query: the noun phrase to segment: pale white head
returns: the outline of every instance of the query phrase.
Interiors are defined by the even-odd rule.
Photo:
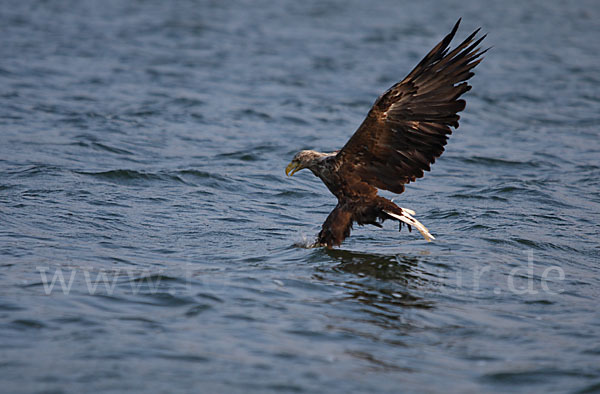
[[[304,150],[299,152],[294,156],[292,160],[286,168],[286,175],[291,176],[297,172],[303,169],[308,168],[314,168],[325,158],[334,154],[324,153],[308,150]]]

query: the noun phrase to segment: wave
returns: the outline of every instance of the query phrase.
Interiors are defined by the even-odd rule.
[[[118,170],[113,170],[97,172],[73,171],[78,174],[92,177],[97,179],[122,184],[140,184],[156,182],[175,182],[184,184],[188,183],[176,174],[168,173],[148,173],[134,170],[124,169],[116,169]]]

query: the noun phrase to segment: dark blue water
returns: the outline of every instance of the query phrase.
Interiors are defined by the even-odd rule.
[[[300,1],[87,1],[2,1],[0,11],[0,384],[4,392],[412,392],[592,392],[600,390],[600,43],[600,4],[596,1],[416,2]],[[478,68],[460,126],[431,172],[395,200],[402,206],[412,208],[438,239],[431,244],[386,222],[384,229],[358,227],[339,250],[307,249],[336,200],[310,172],[286,178],[283,170],[296,151],[307,148],[328,151],[340,148],[360,123],[377,95],[402,78],[462,15],[459,40],[481,25],[494,48]]]

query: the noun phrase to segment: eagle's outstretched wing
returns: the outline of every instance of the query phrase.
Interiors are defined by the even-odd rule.
[[[430,166],[443,151],[452,127],[457,128],[459,117],[457,113],[465,108],[465,101],[458,98],[472,87],[466,82],[474,75],[471,70],[482,60],[480,56],[488,50],[482,51],[477,47],[485,36],[475,40],[478,29],[460,44],[457,48],[450,50],[449,45],[459,26],[460,18],[450,33],[436,46],[427,55],[409,74],[405,79],[393,86],[376,100],[367,117],[355,133],[337,155],[336,160],[340,172],[348,174],[350,179],[381,189],[385,189],[397,193],[402,193],[405,184],[423,176],[423,171],[430,170]]]

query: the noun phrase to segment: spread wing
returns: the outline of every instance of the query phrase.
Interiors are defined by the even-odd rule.
[[[460,18],[450,33],[436,46],[430,51],[405,79],[393,86],[376,100],[368,115],[356,132],[336,156],[339,171],[348,174],[348,178],[370,186],[391,191],[395,193],[402,193],[406,184],[422,176],[443,152],[452,127],[457,128],[459,117],[457,113],[465,108],[465,101],[458,98],[472,87],[467,82],[474,74],[471,70],[482,60],[480,56],[488,50],[482,51],[477,47],[486,36],[474,40],[479,28],[460,44],[457,48],[450,50],[449,45],[459,26]]]

